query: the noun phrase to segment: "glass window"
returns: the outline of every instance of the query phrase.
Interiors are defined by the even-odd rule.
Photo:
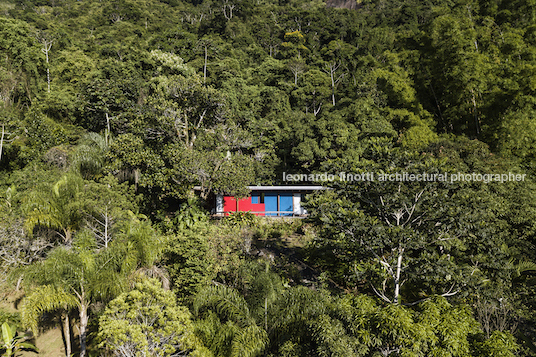
[[[259,203],[263,204],[264,202],[264,193],[254,192],[256,193],[252,193],[251,203],[254,204],[259,204]]]

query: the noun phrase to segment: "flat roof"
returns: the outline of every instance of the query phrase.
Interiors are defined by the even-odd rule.
[[[248,189],[254,191],[306,191],[327,190],[331,188],[317,185],[303,185],[299,186],[297,185],[295,186],[247,186]],[[198,191],[201,190],[201,186],[194,186],[193,189]]]
[[[247,186],[249,190],[262,191],[286,191],[307,190],[312,190],[310,191],[319,190],[325,190],[329,187],[308,185],[304,185],[302,186]]]

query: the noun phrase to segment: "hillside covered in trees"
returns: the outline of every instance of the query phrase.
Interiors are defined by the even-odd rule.
[[[2,0],[0,4],[0,296],[3,302],[17,295],[17,311],[0,303],[1,353],[16,355],[23,346],[11,344],[28,338],[39,346],[39,335],[57,326],[63,335],[62,353],[84,356],[474,356],[536,356],[536,10],[536,2],[527,0],[356,0],[352,1],[288,0]],[[248,195],[247,185],[284,185],[283,175],[331,174],[335,180],[318,183],[332,188],[306,198],[309,215],[307,220],[269,220],[242,213],[214,221],[209,212],[215,194]],[[452,178],[443,180],[343,180],[340,173],[407,177],[425,174]]]

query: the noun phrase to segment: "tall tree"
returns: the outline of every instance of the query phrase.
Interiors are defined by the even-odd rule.
[[[464,289],[474,288],[485,280],[503,273],[507,275],[506,262],[512,257],[501,247],[508,243],[507,225],[502,214],[503,197],[488,190],[488,186],[499,187],[489,183],[452,180],[460,175],[460,168],[445,166],[444,161],[430,156],[415,156],[392,149],[377,139],[372,147],[363,154],[369,161],[362,160],[351,169],[359,176],[341,178],[344,182],[331,184],[338,189],[324,193],[326,197],[315,202],[312,215],[323,227],[326,247],[347,263],[346,269],[356,275],[353,282],[364,288],[369,288],[384,301],[396,304],[418,301],[432,294],[448,296],[458,293],[469,294]],[[478,275],[474,272],[475,265],[483,268]],[[484,170],[483,166],[473,166],[470,170]]]
[[[436,18],[429,25],[429,44],[430,54],[424,54],[430,62],[430,75],[428,85],[432,93],[438,119],[441,129],[448,132],[467,133],[473,137],[480,137],[482,130],[484,95],[490,88],[491,71],[493,67],[491,60],[479,45],[479,39],[475,17],[478,15],[473,12],[473,8],[469,4],[459,6],[453,12]]]
[[[115,241],[113,245],[103,250],[98,250],[94,235],[88,232],[78,234],[71,248],[59,247],[53,250],[44,261],[29,267],[26,277],[28,283],[43,287],[51,291],[57,291],[43,304],[36,300],[42,290],[35,290],[35,297],[31,290],[23,308],[27,317],[26,323],[30,326],[36,326],[38,318],[45,312],[59,308],[67,308],[75,303],[79,318],[80,357],[84,357],[87,351],[87,330],[89,318],[89,308],[94,302],[107,300],[126,290],[129,283],[129,278],[136,269],[143,266],[151,266],[157,258],[158,247],[153,246],[156,240],[155,233],[146,222],[133,219],[123,231],[122,238]]]
[[[208,347],[216,356],[255,356],[260,354],[264,349],[268,341],[267,333],[257,322],[254,318],[246,300],[236,290],[223,286],[213,286],[204,289],[197,295],[194,304],[194,310],[200,318],[196,328],[196,332]]]
[[[42,46],[41,50],[45,55],[46,70],[47,76],[47,91],[50,92],[51,84],[50,69],[49,58],[49,54],[50,52],[55,39],[53,37],[46,33],[42,33],[38,35],[38,39]]]

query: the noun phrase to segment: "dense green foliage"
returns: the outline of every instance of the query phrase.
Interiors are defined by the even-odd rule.
[[[45,316],[62,324],[66,356],[79,349],[81,356],[116,352],[129,340],[130,355],[190,354],[229,356],[536,356],[536,165],[536,5],[530,0],[409,0],[308,1],[302,0],[110,0],[3,0],[0,9],[0,284],[25,287],[20,316],[0,316],[38,332]],[[334,174],[329,190],[307,198],[310,221],[293,223],[263,221],[249,214],[237,214],[219,223],[208,215],[216,194],[248,195],[247,185],[286,184],[283,174]],[[344,180],[339,174],[405,175],[512,174],[524,179],[505,182],[477,180]],[[72,337],[72,325],[78,325],[78,346]]]

